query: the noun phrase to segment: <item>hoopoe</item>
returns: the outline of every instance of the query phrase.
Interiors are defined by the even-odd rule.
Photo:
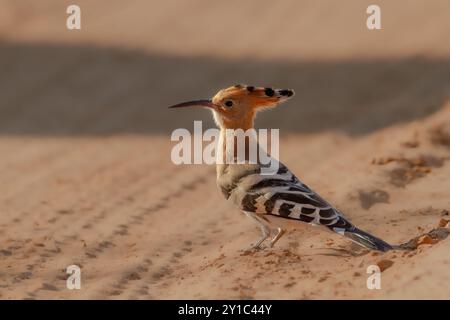
[[[227,200],[231,201],[248,216],[254,219],[261,229],[262,236],[248,249],[261,249],[264,242],[271,236],[268,246],[272,247],[281,238],[285,232],[283,228],[274,226],[267,216],[272,216],[296,220],[312,224],[324,226],[333,231],[366,248],[381,251],[387,251],[393,249],[391,245],[376,237],[355,227],[344,215],[298,179],[286,166],[278,161],[278,170],[272,175],[262,174],[262,166],[259,161],[255,163],[239,163],[229,164],[220,162],[216,163],[217,177],[217,183]],[[205,107],[211,109],[216,123],[220,129],[219,150],[225,150],[227,141],[224,134],[227,129],[238,129],[247,130],[253,128],[255,117],[258,111],[276,106],[294,96],[294,91],[289,89],[277,89],[240,85],[236,85],[219,91],[212,99],[190,101],[174,105],[169,108],[175,108],[195,106]]]

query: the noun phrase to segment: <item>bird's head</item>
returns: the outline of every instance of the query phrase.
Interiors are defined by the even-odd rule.
[[[236,85],[225,89],[220,90],[212,99],[196,100],[182,103],[171,106],[170,108],[177,108],[194,106],[205,107],[212,109],[214,114],[214,118],[218,126],[227,129],[242,129],[246,130],[253,127],[253,121],[257,112],[264,109],[272,108],[294,96],[294,91],[290,89],[276,89],[260,87],[256,87],[243,85]]]

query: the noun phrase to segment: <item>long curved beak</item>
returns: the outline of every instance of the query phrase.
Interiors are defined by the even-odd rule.
[[[185,102],[178,104],[170,106],[169,108],[173,108],[190,107],[195,106],[213,108],[211,109],[215,109],[216,105],[209,99],[205,99],[201,100],[197,100]]]

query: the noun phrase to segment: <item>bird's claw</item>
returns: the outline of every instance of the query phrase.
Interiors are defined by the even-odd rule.
[[[262,250],[263,250],[268,247],[267,246],[261,243],[260,244],[256,243],[257,244],[252,244],[252,245],[243,249],[242,250],[243,253],[247,253],[256,252]]]

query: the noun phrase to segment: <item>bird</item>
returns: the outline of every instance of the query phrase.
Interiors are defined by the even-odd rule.
[[[271,157],[270,160],[277,163],[277,170],[271,174],[263,173],[264,165],[259,161],[252,163],[230,163],[223,161],[216,161],[217,184],[227,200],[232,202],[236,206],[246,215],[255,221],[261,232],[261,237],[245,250],[258,250],[273,247],[285,233],[285,229],[276,225],[271,221],[283,218],[305,223],[322,226],[367,249],[384,252],[395,249],[392,245],[356,227],[342,212],[325,200],[300,180],[282,163],[277,159]],[[254,122],[256,114],[265,109],[271,109],[292,98],[295,94],[293,89],[275,89],[271,87],[260,87],[237,84],[219,91],[210,99],[194,100],[176,104],[168,108],[202,107],[212,110],[214,120],[220,131],[220,136],[217,148],[224,154],[229,142],[226,135],[227,130],[250,130],[254,128]],[[233,147],[232,155],[236,157],[236,151]],[[248,151],[248,141],[246,141],[246,151]],[[269,221],[268,217],[276,217]]]

